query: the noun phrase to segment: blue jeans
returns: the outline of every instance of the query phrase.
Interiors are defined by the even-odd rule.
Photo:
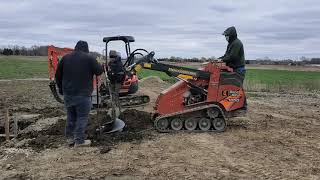
[[[242,75],[244,79],[246,72],[246,71],[245,67],[237,67],[239,68],[235,68],[234,71],[241,75],[241,77]]]
[[[82,96],[76,96],[64,95],[64,101],[65,107],[67,111],[67,120],[65,129],[65,133],[67,137],[68,138],[72,138],[76,144],[80,144],[84,143],[85,137],[85,131],[87,126],[89,115],[90,110],[92,105],[90,97]]]
[[[242,80],[242,85],[245,77],[246,71],[245,67],[237,67],[239,68],[235,68],[234,71],[239,74],[243,77]],[[247,109],[247,100],[245,97],[244,106],[244,107],[242,108]]]

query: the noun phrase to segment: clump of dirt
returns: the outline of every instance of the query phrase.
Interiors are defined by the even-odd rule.
[[[125,121],[126,125],[128,131],[133,132],[137,132],[152,128],[153,126],[151,117],[151,113],[143,112],[145,111],[140,111],[133,109],[129,109],[127,110],[126,110],[121,114],[119,118]]]
[[[18,139],[19,141],[28,140],[19,147],[26,148],[31,148],[36,151],[39,152],[44,150],[48,148],[57,148],[65,144],[66,144],[66,139],[64,135],[65,125],[65,119],[61,118],[46,118],[48,119],[43,119],[43,121],[54,121],[49,127],[45,127],[41,124],[37,124],[42,120],[37,121],[36,124],[36,129],[27,131],[26,133],[19,134]],[[24,130],[28,130],[29,127],[28,127]],[[33,126],[32,124],[30,127]]]
[[[31,139],[21,146],[19,147],[26,148],[31,148],[37,152],[40,152],[46,149],[59,148],[57,147],[63,146],[66,142],[66,138],[62,135],[42,135],[35,138]]]
[[[23,130],[24,129],[36,121],[30,121],[26,120],[24,121],[18,121],[18,124],[19,130]],[[11,128],[10,131],[12,132]]]
[[[65,122],[65,118],[61,117],[57,117],[53,118],[48,118],[40,119],[36,122],[27,127],[19,133],[18,137],[21,139],[28,138],[35,138],[46,135],[63,135],[64,133]]]

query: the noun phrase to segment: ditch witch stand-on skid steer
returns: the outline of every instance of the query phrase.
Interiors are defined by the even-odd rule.
[[[179,81],[161,93],[158,98],[155,105],[154,126],[160,132],[185,131],[191,132],[196,131],[202,132],[209,131],[224,131],[226,127],[226,118],[228,118],[243,115],[243,111],[240,109],[244,107],[245,97],[245,93],[242,87],[242,77],[238,74],[234,72],[232,68],[228,67],[225,63],[217,61],[213,61],[206,64],[198,70],[189,68],[182,67],[160,63],[153,58],[155,52],[151,52],[131,65],[126,68],[135,72],[136,72],[143,68],[164,72],[170,76],[177,78]]]

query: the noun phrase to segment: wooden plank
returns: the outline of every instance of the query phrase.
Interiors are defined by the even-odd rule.
[[[5,132],[7,142],[9,139],[10,141],[10,125],[9,112],[7,108],[5,111]]]
[[[6,137],[8,135],[4,134],[0,134],[0,137]],[[9,137],[15,137],[15,135],[11,134],[10,133]]]

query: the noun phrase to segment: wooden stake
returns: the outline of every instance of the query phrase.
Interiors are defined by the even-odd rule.
[[[10,124],[9,115],[9,111],[7,108],[5,111],[5,130],[6,140],[9,141],[10,139]]]
[[[18,121],[16,117],[14,119],[14,137],[16,138],[18,134]]]

